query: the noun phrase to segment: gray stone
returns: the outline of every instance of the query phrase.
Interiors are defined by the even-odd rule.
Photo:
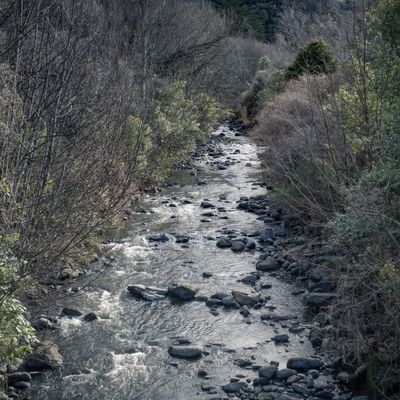
[[[312,369],[318,369],[322,367],[323,365],[322,361],[317,359],[309,358],[296,357],[294,358],[290,358],[287,362],[287,368],[293,369],[297,371],[306,371]]]
[[[267,379],[271,379],[275,377],[277,373],[278,369],[278,367],[274,365],[269,365],[271,366],[266,366],[259,369],[258,371],[259,377],[265,378]]]
[[[227,393],[236,393],[243,389],[247,387],[247,383],[243,382],[233,382],[222,386],[223,391]]]
[[[63,308],[61,312],[61,316],[70,317],[79,317],[83,314],[81,312],[75,309],[67,308]]]
[[[176,345],[178,346],[173,346],[169,347],[168,351],[171,356],[173,357],[187,359],[196,359],[201,357],[203,352],[202,348],[200,346],[196,346]]]
[[[228,238],[222,238],[217,241],[216,246],[220,248],[230,248],[232,245],[232,241]]]
[[[63,359],[59,352],[57,345],[53,343],[48,341],[44,341],[38,345],[35,349],[25,360],[23,365],[26,371],[38,371],[50,369],[55,369],[61,367],[63,364]]]
[[[277,379],[286,379],[292,376],[297,374],[297,371],[296,371],[292,369],[287,368],[279,370],[278,369],[276,376]]]
[[[258,261],[256,264],[256,269],[260,271],[267,272],[271,272],[280,269],[280,265],[278,261],[274,258],[269,256],[264,260]]]
[[[171,285],[168,289],[168,291],[169,295],[180,300],[189,301],[194,299],[196,295],[197,291],[197,290],[190,285],[185,284],[181,284],[179,285]]]
[[[167,290],[155,287],[150,286],[146,286],[139,284],[135,284],[137,285],[132,285],[127,288],[129,292],[132,296],[140,298],[149,301],[159,300],[163,299],[167,296],[168,292]]]
[[[271,339],[277,344],[284,343],[287,343],[289,340],[289,336],[286,334],[280,334],[275,336]]]
[[[18,382],[22,381],[26,382],[30,382],[32,379],[30,374],[26,372],[16,372],[9,374],[7,377],[8,384],[13,387],[15,383]]]
[[[243,306],[245,305],[250,306],[254,306],[258,301],[258,300],[245,293],[237,291],[232,291],[232,296],[236,302]]]
[[[245,243],[243,241],[239,240],[234,240],[233,242],[232,240],[231,250],[235,252],[242,252],[245,248]]]

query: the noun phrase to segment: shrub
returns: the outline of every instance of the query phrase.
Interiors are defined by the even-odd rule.
[[[36,340],[33,329],[26,317],[26,310],[22,304],[15,298],[15,294],[21,285],[21,280],[18,274],[18,261],[13,257],[8,255],[6,251],[1,251],[0,254],[0,365],[10,362],[29,353],[32,345]]]
[[[313,40],[304,47],[298,53],[293,63],[286,67],[285,74],[285,80],[297,79],[300,75],[307,73],[312,74],[333,73],[337,70],[337,60],[332,50],[324,40]]]

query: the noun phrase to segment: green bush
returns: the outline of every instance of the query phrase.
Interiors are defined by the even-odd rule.
[[[332,73],[337,70],[337,60],[332,50],[327,43],[322,40],[313,40],[304,47],[298,53],[293,63],[288,66],[285,71],[285,79],[288,80],[295,79],[305,73],[313,74]]]
[[[34,330],[26,318],[26,310],[22,304],[15,298],[15,294],[21,285],[21,280],[18,274],[18,261],[12,256],[8,255],[6,251],[1,251],[0,254],[0,365],[11,362],[17,358],[24,356],[31,351],[31,346],[35,343],[36,339],[34,334]]]

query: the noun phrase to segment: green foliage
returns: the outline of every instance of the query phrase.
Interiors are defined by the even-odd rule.
[[[270,100],[275,96],[283,92],[286,86],[286,81],[284,75],[281,71],[277,71],[272,74],[270,78],[266,81],[265,87],[260,97],[260,107],[266,101]]]
[[[313,40],[304,47],[298,53],[293,63],[286,68],[285,73],[285,79],[288,80],[295,79],[305,73],[315,74],[328,73],[334,73],[337,69],[337,60],[332,50],[327,43],[322,40]]]
[[[21,286],[21,280],[18,274],[18,263],[16,259],[9,255],[5,251],[1,251],[0,262],[0,365],[12,361],[16,358],[25,356],[31,349],[32,344],[36,341],[33,328],[26,318],[26,310],[20,302],[15,297],[15,291]]]
[[[175,163],[186,158],[195,147],[208,136],[211,127],[221,118],[228,115],[219,105],[215,99],[203,93],[192,95],[188,94],[185,81],[175,81],[160,92],[153,104],[149,119],[146,123],[138,118],[130,116],[125,135],[126,144],[128,151],[128,163],[132,155],[132,167],[138,172],[142,172],[152,179],[158,182],[164,180],[170,173]]]
[[[400,56],[400,0],[380,0],[377,7],[372,14],[372,21],[373,21],[375,30],[379,33],[383,41],[390,44],[390,45]]]

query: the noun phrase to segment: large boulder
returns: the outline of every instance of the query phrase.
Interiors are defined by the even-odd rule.
[[[256,268],[258,271],[269,272],[275,271],[279,269],[280,269],[280,265],[278,261],[274,258],[270,256],[265,259],[257,262],[256,267]]]
[[[132,285],[127,288],[130,294],[135,297],[150,301],[163,299],[167,296],[168,292],[167,290],[155,287],[141,285],[139,284],[135,284],[137,285]]]
[[[26,372],[16,372],[9,374],[7,377],[8,385],[12,386],[17,382],[30,382],[32,379],[30,374]]]
[[[290,358],[287,362],[287,367],[288,369],[292,369],[298,371],[307,371],[313,369],[318,369],[322,367],[323,365],[322,361],[317,359],[311,358],[296,357],[294,358]]]
[[[62,367],[63,363],[63,359],[59,352],[58,346],[53,343],[48,341],[44,341],[39,344],[35,349],[25,360],[23,366],[26,371],[38,371],[50,369],[54,369]]]
[[[257,299],[245,293],[237,291],[232,291],[232,296],[235,301],[241,305],[244,306],[244,305],[249,306],[254,306],[258,301]]]
[[[197,289],[193,288],[191,285],[185,284],[172,284],[168,289],[168,293],[170,296],[180,300],[187,301],[189,301],[194,300],[197,292]]]
[[[187,359],[196,359],[201,357],[203,352],[202,348],[199,346],[189,345],[191,346],[183,345],[178,345],[174,346],[170,346],[168,350],[169,354],[173,357]]]

